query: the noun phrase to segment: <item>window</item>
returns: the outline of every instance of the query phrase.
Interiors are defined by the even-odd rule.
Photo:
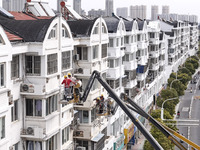
[[[119,38],[115,39],[117,40],[116,43],[116,47],[120,46],[119,45]]]
[[[47,69],[48,74],[52,74],[57,72],[58,68],[57,63],[57,54],[51,54],[47,56],[47,67],[48,71]]]
[[[125,36],[125,40],[124,38],[126,44],[129,44],[129,36]]]
[[[79,113],[80,123],[89,123],[89,112],[85,110],[79,110],[78,113]]]
[[[91,111],[91,122],[93,122],[97,117],[96,113],[96,109],[94,107]]]
[[[15,150],[19,150],[19,142],[13,145],[14,149]]]
[[[12,108],[11,106],[11,120],[12,122],[18,120],[18,100],[16,100],[15,102],[14,100],[14,104]]]
[[[66,143],[68,140],[69,142],[69,136],[70,130],[69,126],[65,128],[62,130],[62,145]]]
[[[102,44],[102,58],[107,57],[107,44]]]
[[[120,58],[116,59],[115,60],[115,67],[118,67],[120,62],[119,59]]]
[[[69,69],[71,66],[71,57],[70,53],[72,52],[68,51],[66,52],[62,52],[62,70]]]
[[[5,64],[0,64],[0,85],[1,87],[5,86]]]
[[[109,47],[113,47],[113,39],[109,39]]]
[[[114,68],[114,60],[110,60],[108,61],[109,63],[109,68]]]
[[[41,65],[40,66],[41,62],[41,57],[39,56],[25,56],[25,59],[26,63],[25,61],[26,65],[26,74],[29,75],[40,75]]]
[[[94,29],[93,34],[98,34],[99,24],[97,24]]]
[[[57,110],[57,103],[58,95],[52,95],[54,96],[49,96],[51,97],[47,98],[46,103],[46,116]]]
[[[76,142],[78,143],[78,147],[79,146],[87,148],[85,149],[88,150],[88,141],[78,140],[78,138]]]
[[[124,44],[124,38],[122,36],[121,41],[121,46],[125,45]]]
[[[6,138],[5,137],[5,117],[1,117],[0,120],[0,139]]]
[[[62,37],[67,38],[69,38],[69,34],[65,26],[63,24],[62,27]]]
[[[26,99],[26,116],[42,116],[42,100],[32,99]]]
[[[98,52],[99,46],[97,45],[93,46],[92,45],[93,58],[93,59],[97,59],[98,57]]]
[[[107,33],[107,32],[106,28],[104,24],[102,24],[102,33]]]
[[[52,39],[56,38],[56,29],[57,25],[55,25],[52,29],[49,34],[48,39]]]
[[[77,47],[77,54],[79,54],[79,59],[82,60],[88,60],[88,51],[87,47]]]
[[[19,55],[14,56],[12,57],[11,68],[11,76],[12,80],[14,78],[19,78]]]
[[[46,150],[58,150],[58,143],[57,138],[58,140],[58,134],[55,135],[51,137],[51,138],[46,141]]]
[[[150,38],[155,38],[155,34],[154,33],[150,33]]]
[[[114,89],[114,80],[107,80],[107,82],[112,89]]]
[[[141,37],[138,33],[137,37],[137,41],[141,41],[140,37]]]

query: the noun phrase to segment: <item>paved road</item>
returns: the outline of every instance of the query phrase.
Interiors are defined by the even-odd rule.
[[[199,82],[200,76],[198,75],[196,75],[197,79],[198,79],[196,84],[190,84],[189,83],[188,88],[185,92],[185,95],[180,98],[180,102],[178,110],[179,110],[181,115],[180,114],[180,119],[186,119],[184,120],[191,119],[200,120],[200,100],[196,100],[195,98],[196,96],[200,96],[200,91],[197,87],[199,86]],[[196,126],[189,125],[189,124],[193,124],[192,123],[188,121],[189,122],[185,122],[188,124],[188,126],[177,126],[179,130],[179,133],[183,134],[185,137],[197,144],[200,145],[200,125]],[[182,144],[187,148],[188,148],[188,145],[185,143]],[[191,86],[192,88],[192,94],[191,91]],[[200,122],[196,123],[199,124],[199,123]]]

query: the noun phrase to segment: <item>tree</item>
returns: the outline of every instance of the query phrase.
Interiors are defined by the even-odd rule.
[[[192,75],[192,74],[189,69],[188,69],[185,67],[181,68],[179,68],[178,74],[184,73],[191,77]]]
[[[192,78],[188,75],[189,74],[184,73],[182,73],[178,74],[178,77],[177,78],[182,80],[180,80],[186,87],[188,83]]]
[[[156,102],[157,102],[157,106],[162,107],[163,102],[167,99],[178,97],[176,98],[178,99],[170,100],[166,102],[165,103],[163,108],[170,113],[170,114],[172,117],[175,112],[175,107],[178,103],[179,102],[178,95],[175,89],[172,88],[171,91],[168,87],[167,89],[161,91],[161,93]]]
[[[173,150],[174,148],[174,146],[168,138],[158,129],[155,126],[151,124],[152,127],[151,128],[150,132],[152,135],[158,142],[163,148],[164,149],[169,150]],[[151,114],[152,117],[158,121],[161,122],[160,117],[160,109],[158,110],[154,110]],[[143,149],[146,150],[154,150],[154,149],[150,143],[146,140],[144,144],[144,145]],[[172,119],[172,116],[168,113],[170,112],[164,111],[164,117],[167,119]]]
[[[189,62],[185,62],[185,66],[193,75],[195,72],[195,70],[193,64]]]
[[[197,69],[199,66],[198,59],[195,59],[195,56],[192,57],[187,59],[186,62],[191,63],[193,65],[194,69]]]

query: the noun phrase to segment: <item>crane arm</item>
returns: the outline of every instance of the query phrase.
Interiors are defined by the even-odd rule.
[[[92,86],[94,82],[95,79],[97,79],[100,83],[107,91],[110,95],[117,103],[128,116],[131,120],[137,127],[146,138],[152,145],[156,150],[163,150],[163,149],[160,145],[154,138],[145,128],[140,122],[131,112],[123,102],[115,93],[112,89],[107,83],[101,76],[99,72],[94,70],[89,80],[82,97],[81,98],[82,101],[85,102]]]

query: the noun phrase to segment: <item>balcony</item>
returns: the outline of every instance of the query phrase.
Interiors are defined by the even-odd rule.
[[[150,65],[149,69],[152,70],[158,70],[159,68],[159,63],[154,63],[156,64],[150,64]]]
[[[122,55],[120,54],[124,52],[120,52],[125,50],[121,50],[120,47],[116,47],[118,48],[108,48],[108,57],[117,58],[121,56]]]
[[[158,58],[159,56],[159,51],[150,51],[149,53],[149,57],[154,58]]]
[[[149,40],[149,44],[156,45],[160,44],[159,43],[159,38],[150,38]]]
[[[128,45],[126,47],[125,53],[132,53],[137,51],[137,44],[135,43],[136,44]]]
[[[138,49],[143,49],[147,48],[147,42],[143,41],[139,41],[138,44]]]
[[[129,61],[125,61],[123,62],[125,70],[132,70],[137,68],[137,62],[135,61],[131,61],[127,62]]]

